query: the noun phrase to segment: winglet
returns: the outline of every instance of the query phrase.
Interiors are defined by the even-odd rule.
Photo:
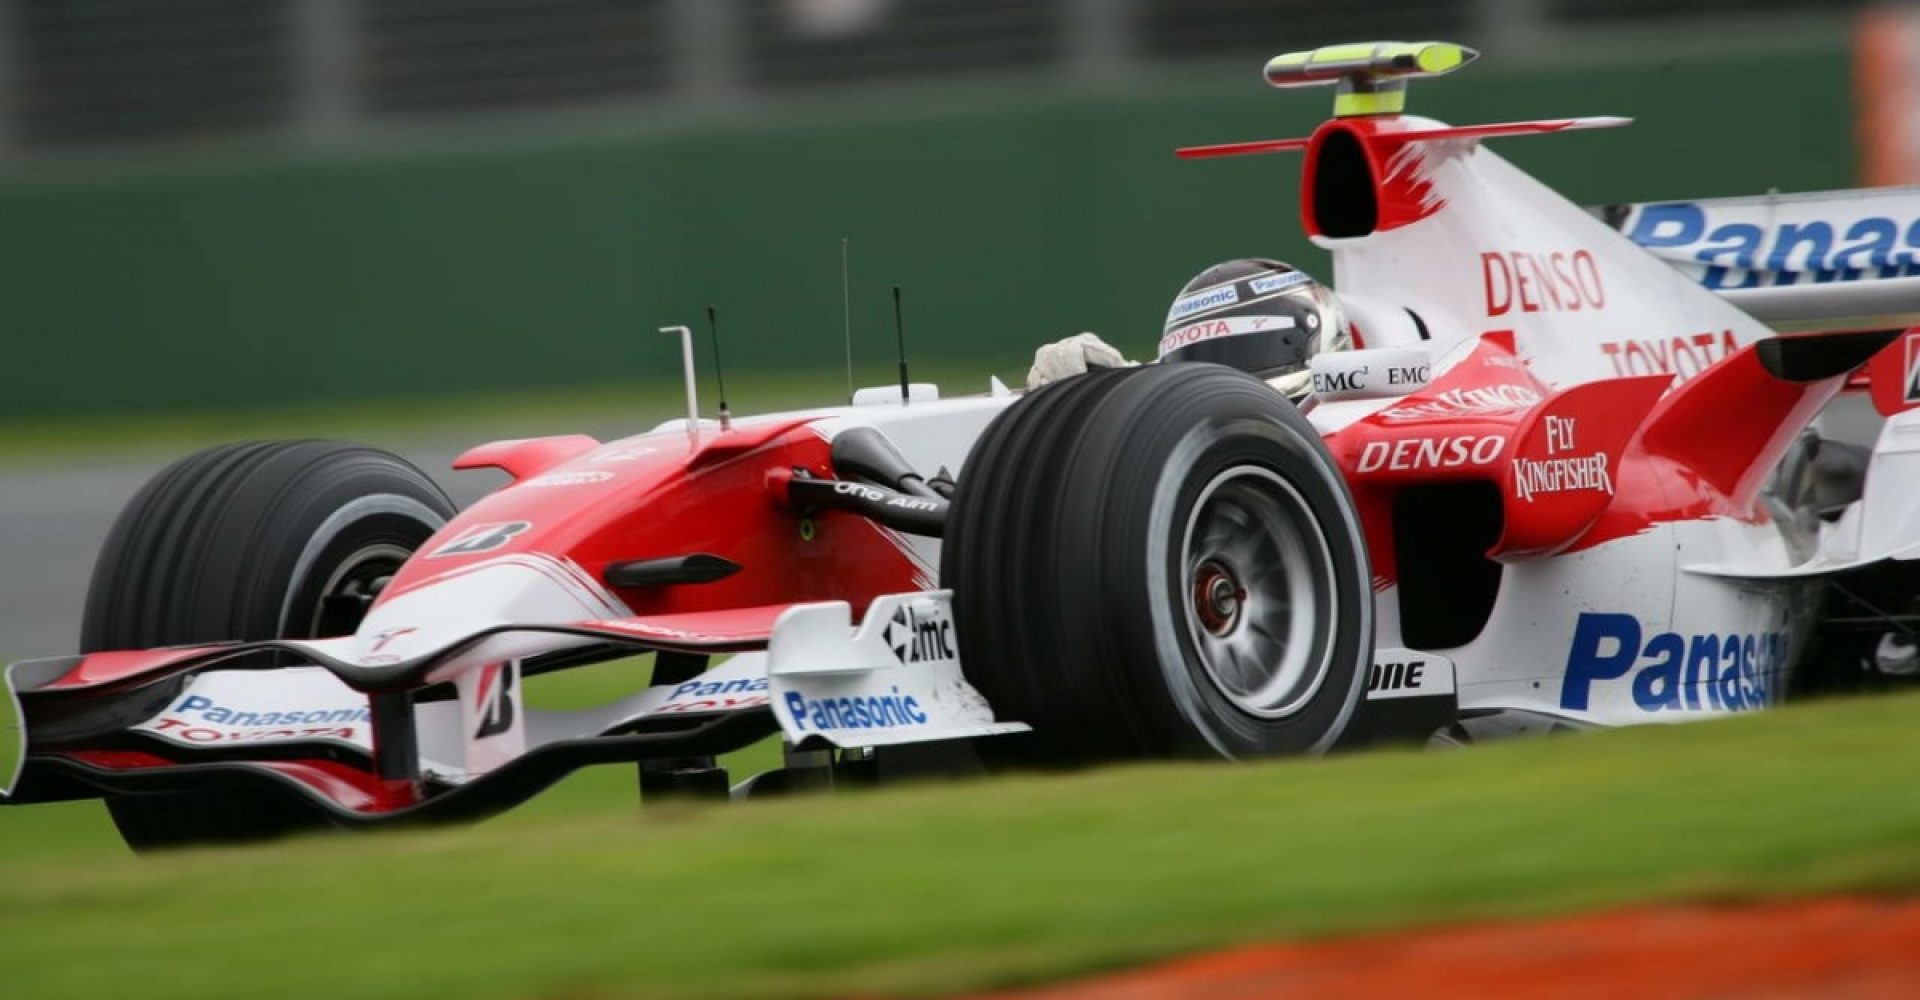
[[[1571,131],[1621,127],[1632,123],[1632,119],[1613,116],[1586,117],[1507,122],[1460,126],[1441,126],[1395,129],[1389,134],[1396,139],[1425,141],[1453,139],[1480,139],[1524,135],[1552,134]],[[1288,138],[1177,148],[1176,155],[1183,159],[1196,159],[1300,150],[1304,149],[1311,143],[1311,138]]]

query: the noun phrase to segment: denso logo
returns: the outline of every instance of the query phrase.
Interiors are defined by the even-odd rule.
[[[1508,439],[1497,436],[1454,436],[1427,438],[1408,438],[1390,442],[1370,440],[1364,446],[1356,466],[1357,473],[1366,474],[1382,470],[1395,471],[1410,471],[1490,465],[1500,454]]]
[[[1716,209],[1734,220],[1711,227],[1707,209],[1697,203],[1679,202],[1641,206],[1628,238],[1664,257],[1693,261],[1705,266],[1701,284],[1712,289],[1791,285],[1807,274],[1817,283],[1920,275],[1920,220],[1874,215],[1844,219],[1770,223],[1770,209],[1761,206],[1745,213],[1730,209]]]
[[[1614,683],[1630,684],[1633,703],[1642,711],[1689,710],[1738,711],[1759,708],[1774,699],[1773,685],[1784,667],[1790,639],[1782,632],[1684,635],[1666,631],[1644,637],[1641,623],[1631,615],[1615,613],[1582,613],[1577,621],[1563,679],[1560,708],[1577,711],[1588,711],[1594,689]]]
[[[1590,251],[1582,249],[1573,252],[1559,251],[1540,253],[1521,251],[1481,253],[1487,317],[1503,316],[1516,308],[1523,313],[1550,311],[1578,312],[1584,310],[1603,310],[1606,305],[1605,293],[1597,260]]]

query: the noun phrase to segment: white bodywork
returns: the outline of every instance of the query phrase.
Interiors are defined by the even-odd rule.
[[[1920,550],[1920,427],[1903,418],[1889,422],[1876,448],[1866,497],[1826,530],[1814,559],[1797,559],[1776,524],[1716,519],[1666,524],[1569,555],[1507,563],[1492,617],[1476,640],[1445,652],[1457,666],[1462,710],[1518,708],[1605,725],[1674,720],[1754,708],[1777,700],[1784,668],[1798,652],[1811,614],[1807,579]],[[1356,302],[1361,324],[1385,302],[1418,312],[1430,333],[1435,375],[1451,366],[1482,332],[1512,329],[1518,353],[1533,375],[1556,387],[1627,375],[1671,374],[1677,383],[1775,331],[1700,284],[1709,277],[1706,250],[1680,267],[1656,257],[1472,140],[1420,143],[1425,155],[1395,164],[1427,181],[1440,209],[1416,223],[1358,238],[1315,240],[1332,253],[1339,294]],[[1767,289],[1770,307],[1797,320],[1852,315],[1872,300],[1875,312],[1920,316],[1920,295],[1903,279],[1842,300],[1826,288]],[[1913,274],[1920,237],[1920,191],[1851,202],[1859,218],[1900,217],[1908,244],[1889,248],[1876,262]],[[1311,414],[1325,432],[1392,404],[1373,400],[1324,405]],[[1379,645],[1399,645],[1398,593],[1391,586],[1377,594]],[[1812,223],[1792,213],[1832,209],[1774,200],[1747,208]],[[1386,335],[1369,346],[1407,345],[1404,324],[1375,323]],[[1854,235],[1890,227],[1857,221],[1845,231]],[[1789,249],[1785,263],[1819,267]],[[1737,284],[1761,285],[1761,276],[1740,272]],[[1853,261],[1872,265],[1871,252],[1859,251]]]
[[[1629,214],[1623,227],[1671,248],[1664,261],[1471,140],[1434,140],[1395,168],[1420,173],[1443,206],[1424,220],[1364,237],[1318,240],[1333,256],[1336,285],[1374,347],[1315,366],[1345,379],[1372,358],[1404,367],[1427,361],[1420,384],[1326,394],[1308,417],[1327,434],[1385,407],[1461,360],[1484,332],[1511,329],[1522,364],[1555,388],[1625,375],[1670,374],[1679,382],[1774,332],[1728,300],[1748,303],[1786,321],[1859,312],[1905,316],[1920,263],[1920,220],[1889,250],[1780,251],[1772,278],[1727,267],[1710,235],[1752,213],[1768,213],[1768,225],[1812,225],[1807,213],[1833,210],[1786,200],[1704,203],[1708,221],[1694,234],[1683,210]],[[1671,721],[1762,707],[1779,699],[1783,673],[1808,631],[1810,580],[1877,561],[1920,557],[1920,415],[1889,419],[1879,434],[1865,498],[1822,532],[1811,558],[1794,552],[1777,524],[1717,519],[1669,523],[1564,556],[1510,561],[1487,627],[1466,645],[1444,650],[1404,649],[1396,587],[1376,592],[1376,674],[1392,663],[1425,662],[1419,693],[1457,693],[1461,709],[1516,709],[1600,725]],[[858,747],[1022,730],[994,715],[962,677],[954,650],[905,658],[887,633],[892,616],[947,621],[944,593],[884,597],[855,629],[845,603],[796,606],[780,622],[768,652],[740,654],[689,683],[648,688],[615,704],[584,712],[526,711],[514,659],[592,640],[509,632],[481,641],[435,673],[458,684],[461,697],[416,708],[428,769],[450,780],[466,780],[542,742],[606,732],[656,715],[771,706],[788,739]],[[546,557],[513,556],[468,567],[376,608],[356,636],[310,644],[337,658],[377,666],[496,624],[556,624],[628,614],[615,597],[577,568]],[[194,745],[321,737],[367,749],[365,700],[320,669],[276,673],[204,672],[140,729]],[[1014,397],[995,381],[987,395],[943,400],[923,382],[902,403],[897,386],[861,389],[854,405],[736,420],[737,427],[806,414],[825,438],[859,426],[880,430],[918,470],[959,472],[972,443]],[[1877,292],[1845,292],[1780,276],[1854,263],[1883,271]],[[1920,218],[1920,195],[1906,190],[1894,202],[1844,201],[1857,216],[1843,234],[1880,230],[1866,218]],[[889,532],[929,592],[938,585],[939,541]],[[645,448],[653,435],[685,436],[695,429],[682,419],[604,448]],[[484,740],[471,737],[502,698],[513,718]],[[1368,697],[1397,698],[1414,689],[1393,681]]]

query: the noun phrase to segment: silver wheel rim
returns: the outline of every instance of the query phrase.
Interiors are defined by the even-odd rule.
[[[412,552],[401,544],[379,543],[356,550],[333,569],[321,590],[312,612],[307,634],[315,638],[333,637],[322,633],[351,634],[351,629],[326,628],[329,619],[340,616],[339,602],[360,606],[360,617]]]
[[[1333,558],[1324,538],[1307,526],[1317,523],[1304,498],[1281,477],[1263,467],[1244,465],[1226,469],[1208,483],[1194,503],[1184,531],[1181,550],[1181,605],[1188,635],[1206,675],[1218,692],[1243,713],[1263,718],[1283,718],[1299,710],[1322,685],[1331,662],[1337,607]]]
[[[411,554],[410,550],[389,544],[369,546],[351,554],[330,572],[316,606],[303,614],[293,606],[300,589],[300,582],[317,569],[315,563],[326,548],[353,523],[378,515],[398,515],[410,518],[426,526],[429,534],[444,526],[446,518],[419,500],[396,494],[372,494],[351,501],[332,513],[309,538],[291,573],[279,617],[282,637],[298,621],[305,620],[310,631],[318,628],[329,595],[338,596],[342,585],[356,569],[371,559],[385,559],[398,551],[400,564]]]

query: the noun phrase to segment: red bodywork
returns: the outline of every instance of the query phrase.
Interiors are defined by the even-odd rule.
[[[457,459],[455,468],[500,467],[518,480],[483,498],[451,520],[396,575],[374,606],[514,554],[535,555],[542,570],[589,590],[612,594],[631,612],[627,617],[582,618],[577,630],[646,641],[667,648],[741,648],[764,643],[779,613],[796,602],[846,600],[859,612],[880,595],[922,589],[931,584],[887,531],[859,515],[824,510],[806,515],[785,505],[784,480],[799,471],[830,479],[828,442],[804,418],[756,421],[726,433],[706,433],[697,444],[683,433],[657,433],[603,445],[581,436],[488,443]],[[216,646],[187,649],[96,653],[82,658],[46,689],[97,688],[144,680],[219,650]],[[692,553],[718,555],[741,567],[732,576],[695,586],[615,587],[604,581],[609,565]],[[496,544],[438,555],[439,550],[502,527]]]
[[[638,617],[845,599],[861,610],[876,596],[916,589],[915,567],[880,527],[857,515],[818,511],[809,518],[785,505],[779,479],[800,470],[818,478],[831,478],[828,444],[806,418],[754,422],[724,433],[708,433],[696,444],[683,433],[658,433],[601,446],[567,447],[570,456],[551,464],[535,464],[490,444],[461,457],[456,468],[486,464],[521,469],[519,481],[478,501],[452,521],[404,567],[380,596],[383,603],[472,564],[519,552],[543,553],[569,560],[598,586],[607,587]],[[604,583],[608,565],[691,553],[715,554],[742,567],[735,574],[700,586],[621,588]],[[434,553],[480,525],[527,524],[526,528],[483,550],[450,554]],[[550,455],[549,438],[513,443],[520,449]]]
[[[436,533],[383,590],[375,607],[505,561],[536,571],[559,586],[601,595],[613,615],[559,623],[551,631],[622,644],[701,653],[763,647],[780,615],[795,603],[844,599],[861,612],[878,596],[924,588],[932,583],[899,540],[864,517],[839,511],[803,512],[788,507],[783,483],[797,474],[831,479],[829,445],[808,418],[769,418],[695,440],[682,432],[655,433],[605,445],[580,436],[495,442],[461,455],[456,468],[500,467],[516,480],[475,503]],[[95,695],[135,689],[245,653],[246,646],[217,646],[100,653],[80,657],[40,691]],[[303,787],[349,813],[375,817],[420,803],[419,784],[382,778],[364,768],[328,758],[248,761],[248,765]],[[609,565],[692,554],[718,555],[740,567],[725,578],[687,586],[616,587],[605,581]],[[136,750],[73,749],[62,756],[97,771],[133,775],[176,767],[181,761]],[[421,630],[410,626],[384,630],[360,655],[358,663],[377,670],[389,641]],[[488,667],[476,692],[482,704],[499,681]],[[344,680],[359,685],[352,671],[336,672]]]
[[[1413,484],[1481,480],[1499,488],[1503,533],[1489,555],[1502,560],[1575,551],[1644,532],[1657,524],[1721,516],[1759,524],[1769,516],[1758,500],[1763,483],[1807,420],[1841,390],[1840,379],[1790,383],[1767,373],[1753,347],[1742,349],[1667,393],[1670,375],[1631,376],[1554,389],[1534,377],[1516,355],[1510,332],[1485,333],[1471,355],[1424,388],[1326,437],[1349,483],[1368,538],[1376,587],[1385,588],[1397,580],[1391,507],[1400,490]],[[1568,461],[1587,464],[1560,467],[1571,474],[1604,473],[1609,490],[1578,488],[1549,492],[1522,488],[1532,471]]]

